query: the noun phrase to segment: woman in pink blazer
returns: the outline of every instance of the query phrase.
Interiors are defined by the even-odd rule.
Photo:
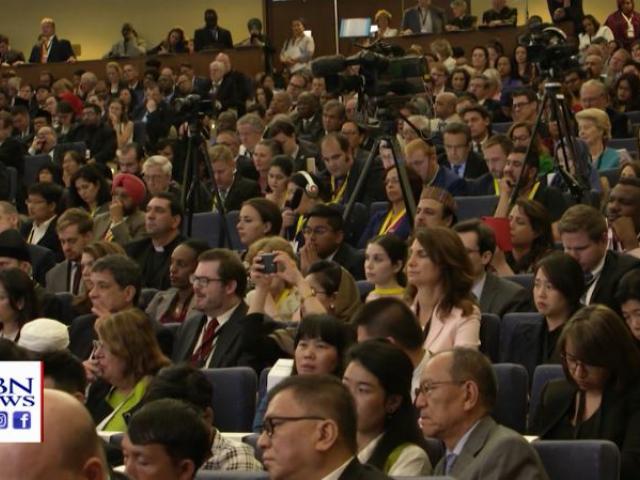
[[[425,338],[424,347],[428,352],[433,353],[459,346],[478,348],[480,344],[479,335],[481,314],[471,290],[473,283],[473,269],[468,255],[478,255],[480,252],[467,252],[456,232],[444,227],[432,227],[428,229],[420,229],[416,231],[414,240],[410,248],[407,269],[408,284],[412,287],[409,293],[413,295],[413,309],[423,329]]]

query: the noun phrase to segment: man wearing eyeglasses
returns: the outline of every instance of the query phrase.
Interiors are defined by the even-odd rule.
[[[495,405],[497,393],[496,378],[489,360],[477,350],[458,347],[452,350],[444,351],[431,357],[423,371],[420,386],[416,394],[416,405],[420,413],[419,422],[424,435],[442,440],[446,448],[446,454],[435,467],[434,475],[449,475],[460,480],[488,478],[493,480],[528,479],[544,480],[548,477],[536,452],[520,434],[495,422],[489,414]]]
[[[243,265],[236,253],[226,249],[210,249],[198,256],[198,264],[194,273],[190,278],[194,291],[194,308],[201,312],[187,319],[181,326],[177,333],[172,358],[175,363],[186,361],[199,368],[212,368],[242,366],[249,366],[260,372],[262,367],[255,356],[246,349],[245,340],[250,334],[247,332],[248,326],[244,320],[248,309],[243,300],[247,285],[247,276]]]
[[[349,392],[339,379],[332,376],[292,376],[284,380],[270,391],[268,405],[265,415],[263,431],[258,440],[258,445],[263,453],[263,463],[271,480],[303,479],[308,480],[382,480],[391,478],[370,466],[360,464],[357,459],[356,424],[355,406]]]

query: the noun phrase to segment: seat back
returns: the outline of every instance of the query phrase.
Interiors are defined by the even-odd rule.
[[[366,280],[358,280],[356,282],[361,300],[364,301],[368,294],[375,288],[374,284]]]
[[[600,177],[604,177],[607,179],[610,186],[612,189],[616,185],[619,179],[620,175],[620,169],[616,168],[612,168],[614,169],[610,169],[600,170],[598,173]]]
[[[267,393],[267,389],[269,372],[271,371],[271,367],[265,367],[261,372],[259,377],[258,388],[258,392],[257,403],[259,406],[262,399]]]
[[[499,361],[500,339],[500,319],[497,315],[489,313],[482,313],[479,336],[480,336],[480,351],[490,359],[492,363],[496,363]]]
[[[389,207],[389,203],[385,201],[381,201],[383,202],[375,202],[371,203],[369,210],[369,214],[371,218],[373,215],[381,211],[384,212],[385,210],[386,212]]]
[[[484,216],[492,216],[498,203],[498,197],[494,195],[486,195],[484,196],[455,197],[457,207],[456,214],[458,221],[463,221],[468,219],[477,218]]]
[[[239,211],[230,211],[226,213],[226,223],[229,233],[231,244],[229,248],[237,251],[241,251],[245,249],[245,246],[241,242],[238,234],[237,227],[238,222],[239,218]]]
[[[551,380],[566,378],[564,372],[562,365],[556,364],[544,364],[536,367],[534,371],[531,389],[529,412],[529,418],[532,419],[536,411],[540,401],[543,388]]]
[[[528,387],[529,383],[527,371],[522,365],[502,363],[493,365],[497,380],[498,389],[496,402],[491,416],[499,423],[520,433],[525,433],[526,429],[526,422],[528,398]]]
[[[87,148],[85,142],[80,141],[78,142],[66,142],[58,144],[54,149],[54,160],[57,164],[62,165],[64,154],[68,151],[72,150],[78,152],[82,158],[85,158]]]
[[[506,314],[502,319],[500,325],[500,352],[499,357],[501,362],[512,362],[513,360],[510,354],[513,350],[514,334],[519,324],[525,323],[528,324],[536,324],[543,321],[543,316],[536,312],[516,312]]]
[[[213,471],[211,470],[207,471],[199,470],[195,476],[195,480],[264,480],[269,479],[268,473],[263,471],[248,471],[250,472],[242,471]]]
[[[348,219],[344,223],[344,233],[345,241],[353,246],[357,247],[358,243],[363,232],[366,227],[369,217],[369,210],[363,203],[355,203]]]
[[[213,391],[213,400],[214,424],[221,432],[251,432],[256,405],[257,377],[253,369],[246,367],[223,368],[202,369],[212,385]]]
[[[614,138],[607,141],[607,147],[614,149],[626,149],[630,153],[637,155],[638,151],[638,140],[633,137],[628,138],[620,138],[616,139]]]
[[[507,276],[504,278],[520,285],[524,288],[529,292],[531,292],[533,287],[534,275],[532,274],[514,274],[516,275]]]
[[[507,133],[510,128],[512,124],[512,122],[499,122],[497,123],[492,123],[491,128],[494,133],[507,134]]]
[[[153,298],[158,292],[158,289],[152,288],[142,288],[139,299],[138,305],[141,310],[145,310]]]
[[[221,215],[216,212],[202,212],[193,214],[191,238],[197,238],[206,241],[210,247],[215,248],[220,246],[221,230]],[[187,224],[186,222],[183,223],[184,232],[186,235]]]
[[[617,446],[613,442],[606,440],[542,440],[533,442],[532,445],[538,454],[548,475],[551,480],[566,480],[570,479],[591,480],[601,480],[618,479],[620,474],[620,453]]]
[[[43,166],[52,164],[52,158],[48,155],[44,154],[42,155],[28,155],[24,157],[23,185],[28,188],[32,184],[36,183],[37,177],[38,172]]]
[[[16,200],[18,189],[18,173],[15,167],[8,166],[6,167],[9,177],[9,190],[7,198],[11,202],[15,202]]]

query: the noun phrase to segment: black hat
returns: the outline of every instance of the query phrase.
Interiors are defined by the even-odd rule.
[[[25,261],[31,263],[31,259],[28,246],[25,240],[17,230],[10,229],[0,233],[0,257],[6,257],[15,259],[21,261]]]

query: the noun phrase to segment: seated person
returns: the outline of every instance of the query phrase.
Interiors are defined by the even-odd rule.
[[[512,248],[511,252],[503,252],[498,249],[494,258],[493,266],[498,274],[502,276],[508,276],[516,274],[532,273],[538,261],[553,250],[554,244],[552,229],[548,213],[541,204],[535,201],[520,198],[512,208],[509,218],[510,236]]]
[[[490,137],[485,143],[482,148],[483,156],[489,171],[483,175],[467,183],[469,195],[475,196],[486,195],[499,195],[499,182],[503,175],[504,168],[507,162],[507,158],[513,148],[513,142],[505,135],[497,134]]]
[[[406,207],[397,169],[398,168],[392,167],[386,170],[384,183],[386,196],[389,203],[389,208],[385,210],[379,210],[372,215],[358,243],[358,247],[364,247],[369,239],[377,235],[392,234],[406,241],[411,231],[411,227],[406,214]],[[408,167],[406,171],[414,201],[415,202],[420,193],[422,186],[421,180],[417,173]]]
[[[63,189],[59,185],[47,183],[36,183],[29,186],[28,191],[28,196],[26,201],[28,209],[29,221],[22,223],[21,232],[28,244],[37,245],[51,250],[56,256],[56,261],[62,261],[64,258],[56,229],[57,218],[63,193]]]
[[[122,441],[122,445],[125,461],[125,471],[128,477],[134,480],[141,480],[148,477],[147,472],[162,472],[163,478],[174,480],[194,479],[198,470],[210,454],[210,431],[201,414],[191,405],[181,401],[172,399],[162,399],[146,404],[131,417],[128,430]]]
[[[376,467],[390,475],[402,475],[413,476],[430,474],[432,469],[430,460],[425,450],[425,442],[415,420],[416,416],[410,393],[413,368],[410,358],[398,347],[386,340],[374,339],[362,342],[349,350],[343,381],[352,394],[356,405],[357,417],[358,460]]]
[[[94,220],[99,215],[104,213],[109,214],[111,202],[111,190],[107,180],[98,168],[94,165],[82,165],[71,175],[67,189],[67,208],[72,207],[82,208],[88,212]]]
[[[466,181],[447,168],[439,166],[435,147],[420,139],[414,139],[407,144],[404,149],[406,162],[420,177],[424,183],[428,186],[438,187],[447,190],[452,196],[460,196],[466,194]]]
[[[194,312],[195,299],[190,277],[195,272],[198,256],[209,248],[208,244],[203,240],[191,238],[180,243],[171,254],[169,270],[170,288],[158,292],[150,302],[145,311],[150,318],[160,323],[181,323]]]
[[[144,404],[150,404],[162,399],[173,399],[185,402],[197,410],[209,430],[210,449],[201,468],[202,471],[216,470],[225,471],[262,471],[262,466],[256,459],[251,448],[246,444],[225,438],[213,425],[215,421],[215,413],[212,409],[214,391],[211,384],[203,372],[193,367],[184,364],[182,365],[165,367],[151,380],[144,398]]]
[[[482,24],[487,27],[514,26],[517,24],[517,9],[506,6],[506,0],[492,0],[491,3],[492,8],[484,12],[482,16]]]
[[[505,361],[521,364],[527,368],[531,379],[536,366],[547,363],[561,363],[560,353],[556,347],[559,338],[567,322],[582,306],[580,300],[585,289],[585,281],[579,264],[572,258],[566,254],[559,252],[553,252],[538,262],[534,274],[534,280],[533,297],[536,311],[543,315],[542,321],[536,324],[522,323],[517,326],[513,333],[513,338],[508,350],[505,354]]]
[[[439,34],[443,33],[444,26],[446,23],[446,19],[444,11],[433,5],[431,0],[418,0],[417,5],[404,11],[401,28],[403,34],[411,34],[428,33]]]
[[[171,363],[162,352],[156,338],[151,323],[145,314],[137,309],[129,309],[118,313],[99,318],[95,324],[98,340],[94,342],[93,351],[85,365],[91,385],[87,397],[87,407],[97,425],[98,431],[111,431],[120,432],[128,430],[125,414],[135,408],[142,399],[151,378],[159,369]]]
[[[421,228],[430,228],[435,226],[452,227],[456,222],[456,210],[457,208],[455,200],[447,191],[437,187],[429,186],[423,188],[416,208],[416,212],[414,220],[414,230]]]
[[[448,32],[455,31],[462,31],[476,29],[477,17],[468,14],[468,6],[466,0],[453,0],[450,5],[453,14],[453,18],[450,18],[445,26],[445,30]]]
[[[487,166],[484,160],[472,150],[472,144],[471,131],[467,125],[462,123],[451,123],[445,127],[443,134],[445,154],[440,156],[438,160],[441,165],[452,170],[454,174],[460,178],[469,179],[474,179],[486,173],[487,171]]]
[[[367,243],[365,253],[365,273],[367,281],[373,284],[374,288],[367,296],[366,301],[369,302],[384,297],[394,297],[402,300],[405,295],[406,278],[404,271],[406,263],[407,251],[406,242],[393,234],[385,234],[373,238]]]
[[[595,169],[599,171],[618,167],[620,162],[620,155],[618,151],[612,148],[606,146],[606,144],[611,137],[611,125],[609,117],[603,110],[596,108],[587,108],[575,114],[578,125],[579,133],[580,138],[586,142]]]
[[[565,326],[558,342],[566,379],[549,381],[544,388],[530,428],[531,432],[545,440],[603,439],[613,441],[621,451],[621,480],[629,480],[635,478],[640,465],[634,442],[640,427],[640,412],[637,407],[640,401],[638,374],[640,370],[640,352],[633,337],[621,318],[612,310],[602,304],[582,308]]]
[[[477,219],[472,219],[456,224],[453,228],[458,234],[466,249],[474,271],[474,281],[472,292],[478,301],[481,312],[495,314],[502,318],[507,313],[530,310],[530,293],[516,283],[505,279],[498,276],[491,271],[490,267],[496,248],[495,232],[489,226]]]
[[[87,382],[85,370],[81,362],[66,349],[46,352],[40,355],[40,359],[43,363],[44,373],[43,377],[45,388],[60,390],[72,395],[84,404]]]
[[[55,21],[51,18],[43,18],[40,24],[41,32],[38,38],[38,43],[33,46],[29,59],[29,63],[42,63],[67,62],[75,62],[75,55],[69,40],[63,39],[59,39],[56,34],[55,28]]]
[[[437,438],[445,443],[446,453],[434,468],[434,475],[448,475],[458,478],[472,479],[487,478],[505,480],[513,478],[515,471],[518,479],[548,479],[547,475],[536,451],[522,435],[498,424],[491,418],[490,413],[495,405],[497,394],[497,381],[492,366],[486,356],[475,350],[457,347],[452,350],[440,353],[430,358],[423,370],[416,400],[416,406],[419,410],[421,428],[425,436]],[[439,408],[440,402],[446,402],[449,408]],[[442,382],[454,384],[443,386]]]
[[[6,304],[3,310],[1,318],[2,326],[0,330],[1,337],[12,341],[18,343],[20,339],[23,326],[27,323],[37,318],[41,315],[40,310],[40,306],[37,300],[34,282],[25,271],[17,267],[3,266],[0,270],[0,294],[5,300]]]
[[[424,347],[431,354],[458,346],[479,347],[480,311],[471,291],[473,283],[473,270],[465,248],[457,234],[445,227],[434,227],[427,229],[420,229],[416,231],[414,240],[410,248],[407,263],[407,274],[408,284],[415,287],[415,295],[412,301],[412,307],[424,332]]]
[[[364,260],[363,254],[347,243],[344,238],[345,234],[344,230],[345,226],[340,210],[334,206],[320,204],[313,207],[307,214],[307,221],[303,229],[305,243],[299,252],[301,270],[305,273],[314,262],[323,259],[331,260],[339,264],[349,271],[357,281],[364,279],[364,272],[363,268]]]
[[[237,232],[241,243],[248,248],[255,242],[263,238],[279,234],[282,226],[282,215],[277,205],[271,201],[260,197],[247,200],[243,203],[239,213],[237,227]]]
[[[640,343],[640,270],[632,270],[622,277],[620,284],[616,293],[616,299],[621,307],[623,317],[636,341],[636,343]]]

